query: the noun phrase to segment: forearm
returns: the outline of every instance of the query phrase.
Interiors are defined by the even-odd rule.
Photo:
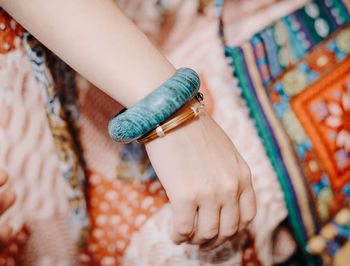
[[[201,244],[205,248],[218,246],[245,228],[255,215],[256,209],[254,193],[251,182],[251,177],[249,168],[237,151],[229,138],[207,112],[203,111],[197,119],[182,125],[181,130],[175,130],[146,144],[146,149],[153,166],[172,204],[174,216],[172,237],[175,243],[184,243]],[[117,7],[112,0],[0,0],[5,9],[44,44],[79,72],[100,88],[127,107],[131,106],[173,75],[175,69]]]
[[[150,42],[147,38],[122,12],[112,0],[10,0],[0,0],[0,5],[40,41],[72,67],[105,92],[128,108],[145,96],[174,74],[175,69],[157,49]]]

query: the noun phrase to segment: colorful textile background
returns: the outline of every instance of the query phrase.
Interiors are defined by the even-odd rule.
[[[247,231],[214,250],[206,252],[193,245],[174,245],[168,236],[172,212],[164,190],[155,175],[143,146],[136,143],[121,145],[112,141],[106,131],[108,122],[123,106],[89,83],[32,38],[4,10],[0,11],[0,164],[9,174],[10,184],[18,194],[16,204],[0,219],[0,227],[5,221],[20,233],[0,255],[0,265],[77,265],[79,261],[86,265],[214,265],[272,265],[275,260],[274,245],[281,246],[286,250],[278,250],[279,261],[287,259],[293,251],[294,243],[291,236],[285,242],[276,229],[285,218],[287,214],[281,189],[245,106],[238,93],[232,93],[233,78],[217,41],[215,16],[211,16],[214,6],[208,8],[208,14],[198,13],[197,1],[168,0],[175,4],[171,12],[159,12],[153,0],[120,0],[121,6],[149,36],[158,36],[155,40],[162,44],[163,51],[177,67],[186,66],[194,68],[201,76],[206,108],[234,142],[242,155],[251,167],[258,206],[257,215]],[[162,20],[167,19],[164,26]]]
[[[225,49],[225,55],[229,58],[245,99],[271,162],[284,192],[291,223],[297,238],[306,249],[307,241],[319,233],[325,242],[323,252],[333,256],[349,238],[349,220],[340,223],[333,219],[341,209],[346,208],[350,200],[350,44],[350,29],[347,25],[350,21],[350,0],[318,0],[309,3],[302,8],[276,21],[263,30],[251,37],[248,41],[237,47],[233,47],[226,44],[222,22],[220,31]],[[335,231],[331,238],[324,237],[323,226],[332,224]],[[218,13],[220,13],[220,1],[218,1]]]

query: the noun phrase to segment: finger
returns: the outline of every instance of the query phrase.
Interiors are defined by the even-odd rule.
[[[189,243],[194,244],[202,244],[209,241],[213,239],[217,236],[219,229],[219,223],[220,207],[219,205],[215,205],[215,201],[212,201],[213,203],[200,206],[198,212],[197,225],[195,229],[192,237],[189,241]]]
[[[15,193],[14,192],[11,188],[7,188],[2,192],[0,194],[0,215],[2,214],[9,208],[14,204],[16,197]]]
[[[5,171],[2,169],[0,169],[0,186],[2,186],[7,183],[8,179],[8,175],[7,175],[6,171]]]
[[[208,242],[203,245],[201,245],[201,249],[206,250],[212,249],[220,245],[226,241],[229,238],[236,234],[238,230],[239,220],[239,212],[240,214],[238,201],[232,201],[231,203],[227,203],[222,207],[220,215],[220,220],[219,233],[217,238],[213,241]]]
[[[239,200],[240,210],[240,220],[239,224],[238,231],[239,232],[243,231],[254,218],[256,214],[256,203],[255,194],[253,190],[252,186],[248,186],[242,193]]]
[[[193,232],[195,218],[197,210],[197,205],[193,202],[187,201],[183,201],[173,205],[173,228],[171,233],[171,237],[172,241],[176,244],[180,244],[185,241],[189,239],[189,238]]]
[[[7,243],[11,240],[12,236],[13,230],[9,225],[5,224],[4,224],[0,226],[0,251],[1,251],[5,248]]]

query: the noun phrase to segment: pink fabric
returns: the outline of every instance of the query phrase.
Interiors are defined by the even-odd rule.
[[[7,222],[12,226],[16,233],[24,224],[31,226],[40,223],[45,224],[47,228],[40,226],[40,230],[32,230],[28,248],[30,249],[36,242],[36,249],[43,245],[47,246],[46,252],[35,255],[30,252],[31,263],[37,265],[44,255],[48,257],[55,256],[54,263],[68,262],[72,259],[67,254],[66,248],[72,245],[69,234],[69,222],[67,218],[67,209],[65,183],[58,169],[58,163],[46,117],[45,112],[42,106],[38,88],[30,67],[28,60],[20,46],[18,49],[4,55],[0,53],[0,118],[1,122],[0,129],[0,166],[6,170],[9,176],[9,185],[14,188],[17,195],[17,200],[14,206],[2,216],[0,223]],[[66,217],[65,226],[57,226],[57,217]],[[50,237],[51,233],[66,236],[64,241],[56,237]],[[52,232],[45,231],[53,228],[57,230]],[[58,247],[55,243],[61,243]],[[57,253],[61,254],[58,258]]]
[[[8,221],[17,231],[24,223],[28,224],[32,234],[26,249],[32,256],[28,258],[28,265],[70,264],[75,254],[70,252],[72,245],[69,235],[68,222],[64,217],[68,213],[65,198],[66,189],[64,181],[58,170],[56,156],[36,82],[21,48],[0,56],[0,166],[4,166],[9,173],[11,185],[15,188],[18,198],[16,205],[1,219]],[[252,169],[254,185],[257,194],[258,214],[249,229],[255,238],[259,257],[264,265],[271,265],[273,261],[272,242],[273,234],[277,226],[287,215],[282,193],[274,173],[243,101],[236,81],[226,63],[217,36],[217,27],[212,5],[207,9],[204,16],[197,14],[197,1],[181,1],[173,0],[173,5],[172,23],[165,25],[169,31],[164,31],[159,23],[159,14],[152,9],[155,1],[146,1],[134,0],[124,4],[131,18],[137,16],[136,22],[147,26],[144,30],[157,42],[170,61],[178,67],[183,66],[192,67],[202,75],[208,87],[208,98],[213,98],[213,116],[229,135]],[[128,237],[128,242],[123,243],[124,265],[160,265],[170,262],[174,265],[180,261],[187,265],[196,265],[201,262],[192,258],[202,258],[208,265],[212,264],[216,254],[230,246],[229,251],[231,262],[235,264],[241,260],[242,251],[234,248],[228,243],[204,256],[196,248],[184,245],[176,246],[170,242],[166,232],[171,212],[168,204],[164,203],[162,191],[158,182],[151,186],[126,187],[121,197],[133,197],[136,188],[159,196],[159,201],[151,202],[149,197],[139,198],[140,208],[145,207],[144,214],[138,216],[137,230],[131,235],[126,231],[121,233]],[[101,178],[118,186],[115,180],[115,170],[120,161],[117,151],[119,147],[109,139],[105,129],[107,122],[121,107],[107,96],[93,88],[82,78],[78,78],[78,86],[80,90],[79,101],[82,114],[81,119],[81,134],[87,165],[100,175],[93,175],[89,181],[93,183]],[[243,5],[249,22],[242,26],[243,20],[235,19],[243,2],[231,2],[236,13],[226,12],[232,17],[227,29],[233,36],[237,36],[237,42],[246,38],[256,29],[256,24],[267,10],[250,13],[248,5]],[[119,201],[118,208],[127,213],[131,207]],[[296,4],[285,0],[285,11],[290,11]],[[115,263],[115,258],[105,257],[103,261],[107,266]],[[281,15],[276,8],[271,7],[270,11],[275,17]],[[103,226],[103,215],[95,221]],[[116,222],[118,217],[114,216],[107,221]],[[147,7],[145,13],[136,6]],[[159,30],[164,36],[156,36]],[[148,207],[155,205],[155,210]],[[48,245],[42,250],[41,245]],[[248,1],[254,6],[253,0]],[[164,244],[160,247],[158,241]],[[115,198],[112,202],[118,203]]]

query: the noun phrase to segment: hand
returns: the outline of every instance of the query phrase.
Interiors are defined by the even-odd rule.
[[[15,193],[14,192],[11,188],[6,188],[5,190],[0,193],[0,216],[6,211],[14,204],[16,197]],[[12,228],[8,225],[6,223],[0,225],[0,251],[4,249],[12,237]],[[7,176],[6,172],[0,169],[0,188],[6,184],[8,180],[8,176]]]
[[[255,216],[256,210],[255,195],[252,187],[250,170],[246,163],[240,155],[229,138],[204,109],[198,118],[169,133],[165,137],[156,139],[146,144],[146,149],[153,166],[170,200],[173,210],[173,230],[171,234],[172,240],[177,244],[184,242],[195,244],[200,244],[202,248],[209,249],[216,247],[232,236],[244,229]]]

